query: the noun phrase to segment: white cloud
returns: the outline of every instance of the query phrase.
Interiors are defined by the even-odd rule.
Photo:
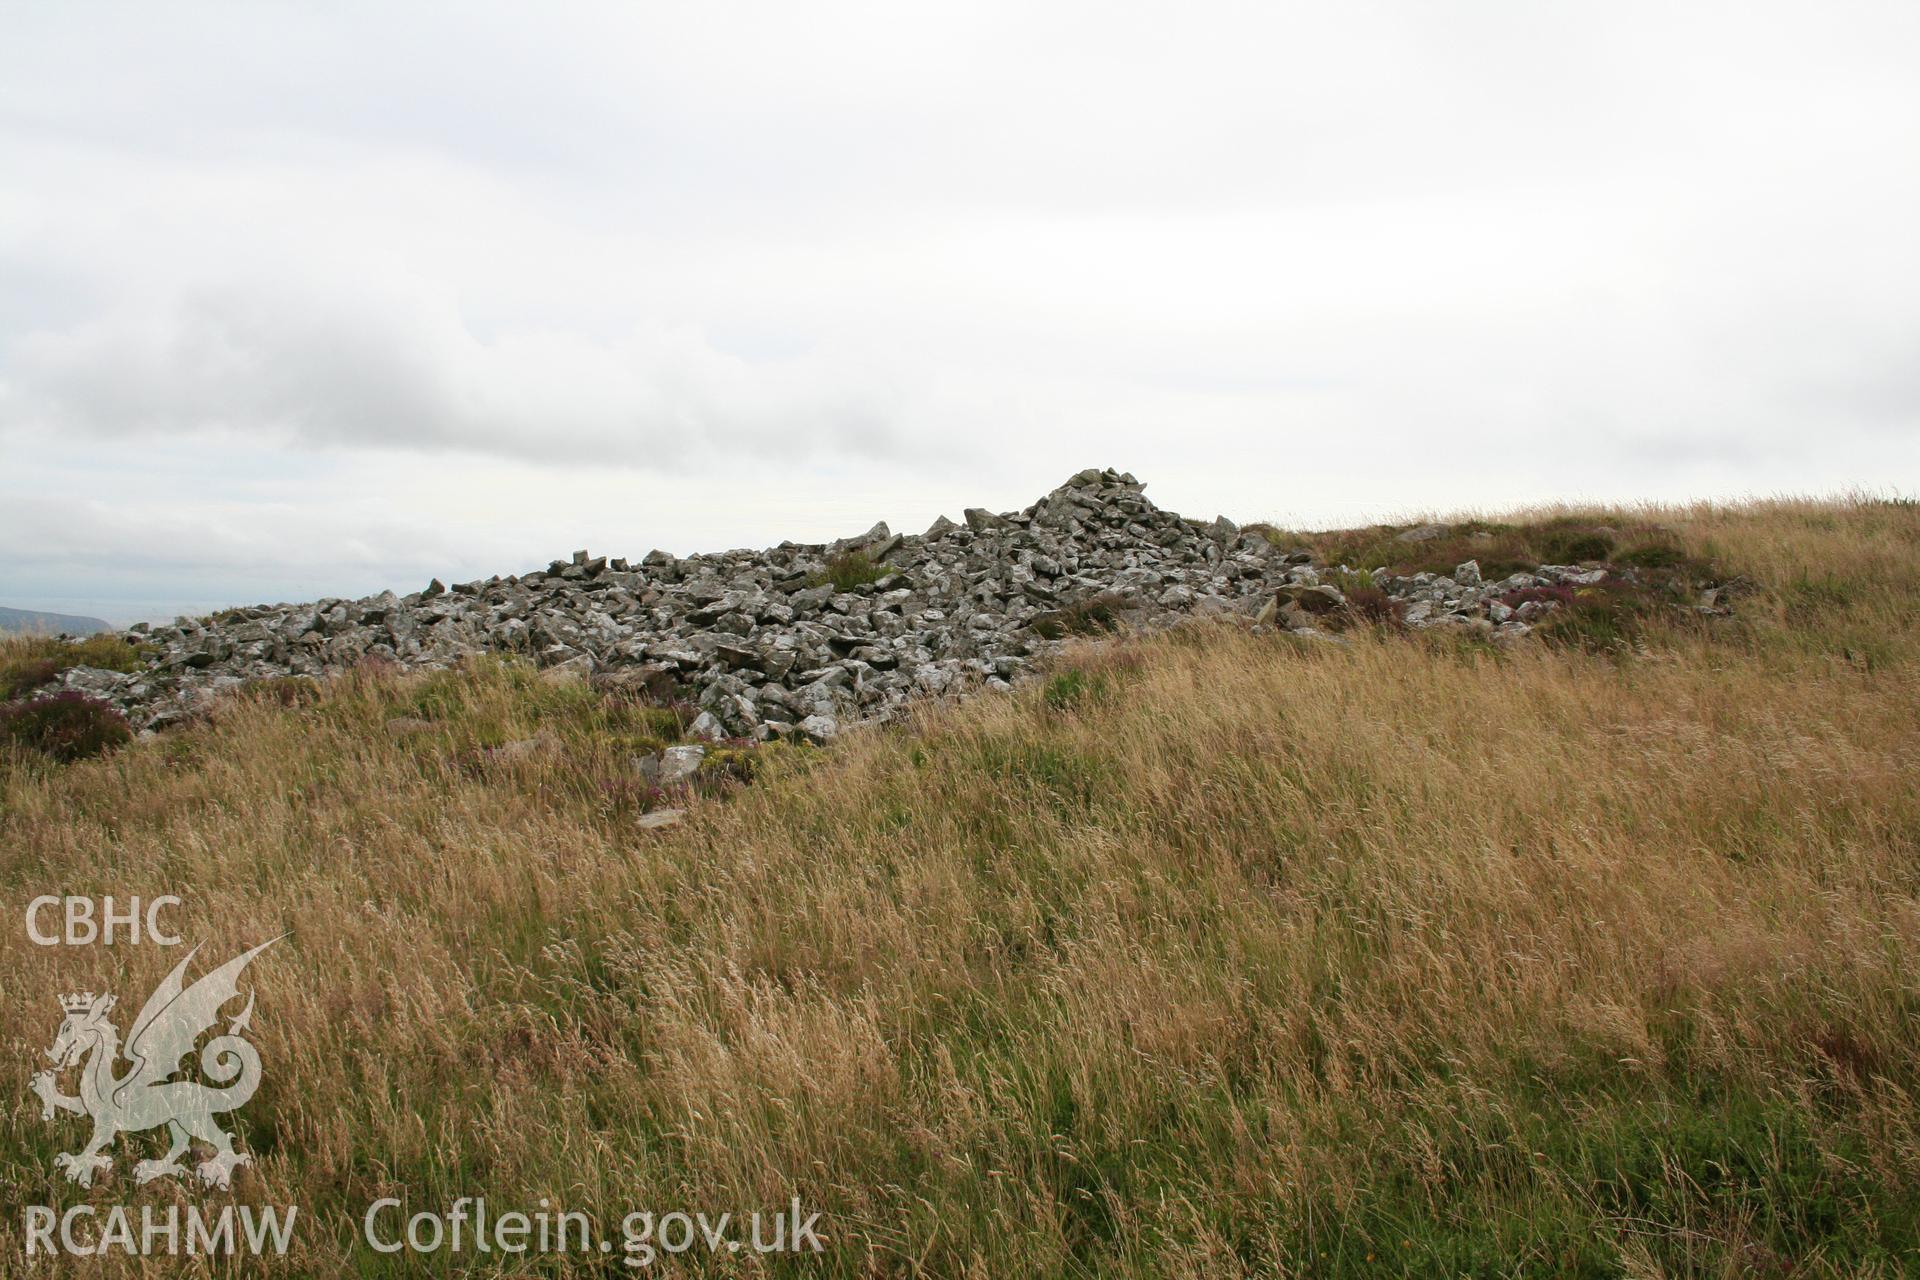
[[[1677,496],[1871,483],[1915,486],[1920,436],[1920,171],[1902,159],[1920,152],[1920,14],[1907,4],[1776,2],[1730,7],[1651,4],[1290,5],[586,6],[535,21],[515,7],[145,8],[19,10],[0,55],[0,423],[0,550],[18,562],[62,561],[59,580],[0,569],[0,596],[13,603],[149,555],[156,528],[175,531],[126,600],[308,593],[484,548],[498,570],[557,553],[580,527],[679,547],[774,540],[865,509],[903,523],[968,503],[1014,506],[1090,462],[1133,468],[1173,507],[1322,518],[1566,496]],[[175,465],[180,457],[243,459],[248,482],[227,490]],[[283,550],[222,534],[267,523],[289,531]],[[342,484],[385,506],[341,503]]]
[[[696,328],[651,325],[607,338],[556,328],[504,329],[482,339],[449,299],[375,288],[329,295],[250,283],[201,287],[160,307],[119,310],[68,330],[27,335],[13,349],[11,412],[26,427],[133,438],[208,436],[312,447],[384,445],[650,465],[678,471],[734,450],[788,457],[855,451],[882,458],[898,453],[885,386],[852,377],[815,356],[753,361],[718,350]]]

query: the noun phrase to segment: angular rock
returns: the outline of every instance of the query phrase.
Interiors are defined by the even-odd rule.
[[[1274,595],[1282,608],[1290,604],[1303,613],[1310,615],[1326,614],[1344,608],[1347,602],[1345,595],[1337,589],[1329,585],[1313,584],[1289,584],[1279,588]]]
[[[1435,523],[1429,523],[1405,530],[1396,536],[1397,541],[1405,543],[1416,543],[1446,537],[1452,531],[1448,525]]]
[[[637,830],[659,830],[678,825],[685,816],[685,810],[678,808],[663,808],[650,811],[636,818],[633,824]]]
[[[707,748],[696,745],[681,745],[666,748],[660,755],[658,768],[655,776],[656,784],[664,788],[685,784],[693,778],[707,754]]]
[[[962,513],[969,528],[978,533],[996,529],[1012,527],[1010,520],[981,508],[968,508]]]
[[[1058,645],[1120,625],[1163,627],[1195,614],[1218,613],[1296,629],[1316,624],[1345,605],[1304,549],[1285,549],[1225,518],[1191,520],[1157,509],[1131,474],[1090,467],[1019,513],[967,509],[965,527],[941,517],[924,535],[897,535],[882,522],[855,539],[678,557],[657,549],[637,561],[576,553],[539,572],[429,587],[414,595],[257,606],[128,634],[152,659],[132,676],[86,668],[67,673],[62,683],[94,692],[126,710],[137,731],[200,715],[215,694],[242,681],[293,675],[323,680],[374,659],[415,671],[444,668],[488,652],[531,659],[558,681],[584,677],[607,698],[696,701],[695,738],[833,737],[842,725],[898,714],[910,700],[1013,682]],[[1471,561],[1448,578],[1375,572],[1369,581],[1399,604],[1410,627],[1486,622],[1504,636],[1555,606],[1549,598],[1508,607],[1499,597],[1527,588],[1598,583],[1605,571],[1555,565],[1486,585]],[[886,567],[843,591],[823,575],[833,556],[856,548]],[[1399,535],[1409,542],[1445,536],[1447,526],[1429,525]],[[649,754],[634,767],[659,775],[662,762]],[[1725,593],[1702,601],[1708,609],[1725,608]]]

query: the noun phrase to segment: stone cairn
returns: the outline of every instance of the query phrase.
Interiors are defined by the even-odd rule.
[[[576,553],[542,571],[360,599],[256,606],[125,634],[153,656],[133,674],[79,666],[64,674],[64,684],[119,705],[137,730],[156,730],[196,715],[222,690],[272,677],[327,677],[372,659],[409,669],[445,668],[475,654],[511,654],[610,683],[679,690],[697,702],[696,737],[830,740],[845,722],[890,716],[916,698],[1008,685],[1091,617],[1116,626],[1154,629],[1194,616],[1223,615],[1321,637],[1316,619],[1347,603],[1303,550],[1290,550],[1223,517],[1205,523],[1157,509],[1132,475],[1089,468],[1023,511],[999,514],[969,508],[960,524],[941,517],[922,535],[895,534],[884,524],[837,542],[676,557],[656,550],[635,562]],[[1597,580],[1603,571],[1555,565],[1487,584],[1472,561],[1450,576],[1373,574],[1374,585],[1400,601],[1409,626],[1463,625],[1506,637],[1523,634],[1542,601],[1510,610],[1498,597],[1521,587]]]

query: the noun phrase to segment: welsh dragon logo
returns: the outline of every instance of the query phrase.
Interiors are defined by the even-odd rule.
[[[117,1003],[111,994],[76,993],[59,997],[66,1016],[47,1056],[58,1065],[33,1075],[30,1086],[43,1102],[42,1119],[52,1120],[57,1110],[92,1117],[93,1138],[80,1152],[57,1155],[54,1163],[72,1181],[85,1188],[113,1162],[106,1152],[120,1133],[140,1133],[166,1126],[171,1144],[164,1158],[138,1161],[133,1170],[138,1184],[187,1172],[180,1160],[194,1139],[215,1149],[211,1157],[195,1166],[198,1178],[209,1187],[229,1188],[233,1170],[252,1158],[234,1151],[230,1136],[215,1123],[214,1116],[240,1108],[254,1095],[262,1076],[258,1051],[242,1036],[249,1029],[254,1003],[252,995],[224,1033],[208,1041],[198,1056],[201,1074],[224,1088],[174,1078],[202,1035],[216,1026],[221,1008],[238,995],[237,979],[248,964],[278,938],[251,949],[183,988],[183,973],[199,949],[197,945],[154,990],[131,1025],[123,1053],[130,1067],[118,1073],[122,1050],[119,1031],[107,1016]],[[81,1063],[78,1097],[60,1093],[55,1073]]]

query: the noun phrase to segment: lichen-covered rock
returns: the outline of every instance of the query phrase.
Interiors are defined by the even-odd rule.
[[[697,745],[681,745],[667,748],[661,753],[658,770],[655,776],[657,785],[664,788],[683,785],[690,781],[698,771],[707,754],[707,749]]]
[[[885,523],[838,542],[677,557],[655,550],[635,562],[578,552],[539,571],[362,599],[254,606],[129,635],[154,656],[145,670],[125,675],[79,667],[63,683],[124,708],[137,728],[164,726],[195,715],[215,691],[244,681],[287,676],[322,677],[375,657],[405,669],[442,668],[479,652],[523,654],[560,681],[585,677],[598,687],[686,697],[700,708],[689,733],[705,741],[797,735],[824,742],[846,723],[891,715],[911,699],[1007,684],[1076,632],[1166,625],[1197,613],[1272,617],[1282,606],[1295,626],[1343,607],[1344,599],[1304,558],[1226,520],[1195,521],[1156,508],[1132,475],[1090,468],[1019,513],[967,509],[965,525],[941,519],[924,535],[895,535]],[[1411,626],[1486,617],[1499,596],[1525,585],[1585,582],[1595,571],[1545,565],[1525,582],[1478,583],[1465,565],[1455,578],[1374,576],[1381,589],[1417,606],[1404,615]],[[878,573],[870,582],[833,574],[829,566],[857,553]],[[1496,621],[1524,629],[1524,610]]]

